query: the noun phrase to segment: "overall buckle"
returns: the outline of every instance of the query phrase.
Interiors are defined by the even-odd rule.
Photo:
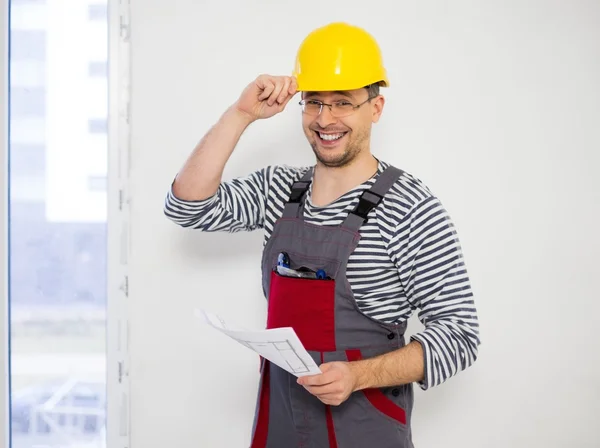
[[[295,182],[292,186],[291,193],[288,202],[293,203],[298,203],[307,189],[311,182],[298,181],[300,182]]]
[[[384,197],[369,190],[365,190],[361,195],[358,203],[353,213],[361,218],[366,221],[368,216],[369,212],[380,203],[383,198]]]

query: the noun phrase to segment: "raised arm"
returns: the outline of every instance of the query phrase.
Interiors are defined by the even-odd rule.
[[[217,123],[205,134],[186,161],[184,165],[177,175],[172,185],[172,194],[182,201],[202,201],[215,195],[222,179],[222,175],[226,164],[247,127],[256,120],[269,118],[283,111],[290,100],[296,93],[297,87],[295,79],[291,77],[261,75],[246,87],[236,102],[226,110]]]
[[[203,137],[188,158],[175,178],[167,195],[164,206],[164,214],[174,222],[184,227],[190,227],[206,231],[228,231],[251,230],[262,227],[264,221],[266,194],[272,170],[268,168],[253,173],[245,177],[223,182],[222,177],[226,165],[246,128],[256,120],[269,118],[283,111],[297,90],[296,80],[292,77],[261,75],[246,87],[236,102],[225,111],[218,121]]]
[[[275,167],[270,166],[254,172],[247,176],[234,179],[220,183],[215,194],[205,199],[197,201],[182,200],[175,195],[172,189],[168,192],[164,206],[164,213],[173,222],[183,227],[196,229],[207,232],[224,231],[230,232],[245,231],[251,231],[263,227],[266,215],[266,203],[269,186]]]

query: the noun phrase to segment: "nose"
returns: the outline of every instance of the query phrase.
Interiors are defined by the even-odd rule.
[[[323,128],[325,128],[329,125],[334,123],[337,122],[337,118],[333,116],[329,107],[325,105],[323,105],[321,112],[317,119],[317,123]]]

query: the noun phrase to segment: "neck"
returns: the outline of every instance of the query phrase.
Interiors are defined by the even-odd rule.
[[[317,162],[314,172],[312,194],[312,201],[315,205],[320,206],[330,203],[350,190],[371,178],[376,173],[378,166],[378,162],[368,151],[364,155],[360,155],[353,160],[350,164],[342,167],[329,167]]]

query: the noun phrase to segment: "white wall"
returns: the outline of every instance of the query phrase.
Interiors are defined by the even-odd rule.
[[[257,357],[214,331],[198,325],[191,312],[201,306],[250,327],[262,327],[265,315],[259,275],[262,234],[202,234],[176,227],[163,216],[162,207],[167,187],[195,144],[252,78],[261,73],[290,74],[299,42],[314,27],[336,20],[348,20],[365,27],[379,39],[392,81],[382,122],[376,125],[373,148],[378,156],[422,178],[442,199],[457,224],[476,296],[481,322],[482,347],[476,365],[438,388],[416,394],[414,429],[416,447],[474,448],[599,447],[596,417],[600,414],[600,318],[599,176],[600,64],[600,4],[594,1],[404,2],[318,1],[248,1],[140,0],[132,2],[132,157],[131,328],[132,448],[248,447],[258,375]],[[293,101],[283,115],[257,124],[244,136],[227,169],[226,178],[242,175],[269,163],[312,163],[311,152],[302,135],[298,106]],[[410,333],[420,330],[418,322],[412,322]]]

